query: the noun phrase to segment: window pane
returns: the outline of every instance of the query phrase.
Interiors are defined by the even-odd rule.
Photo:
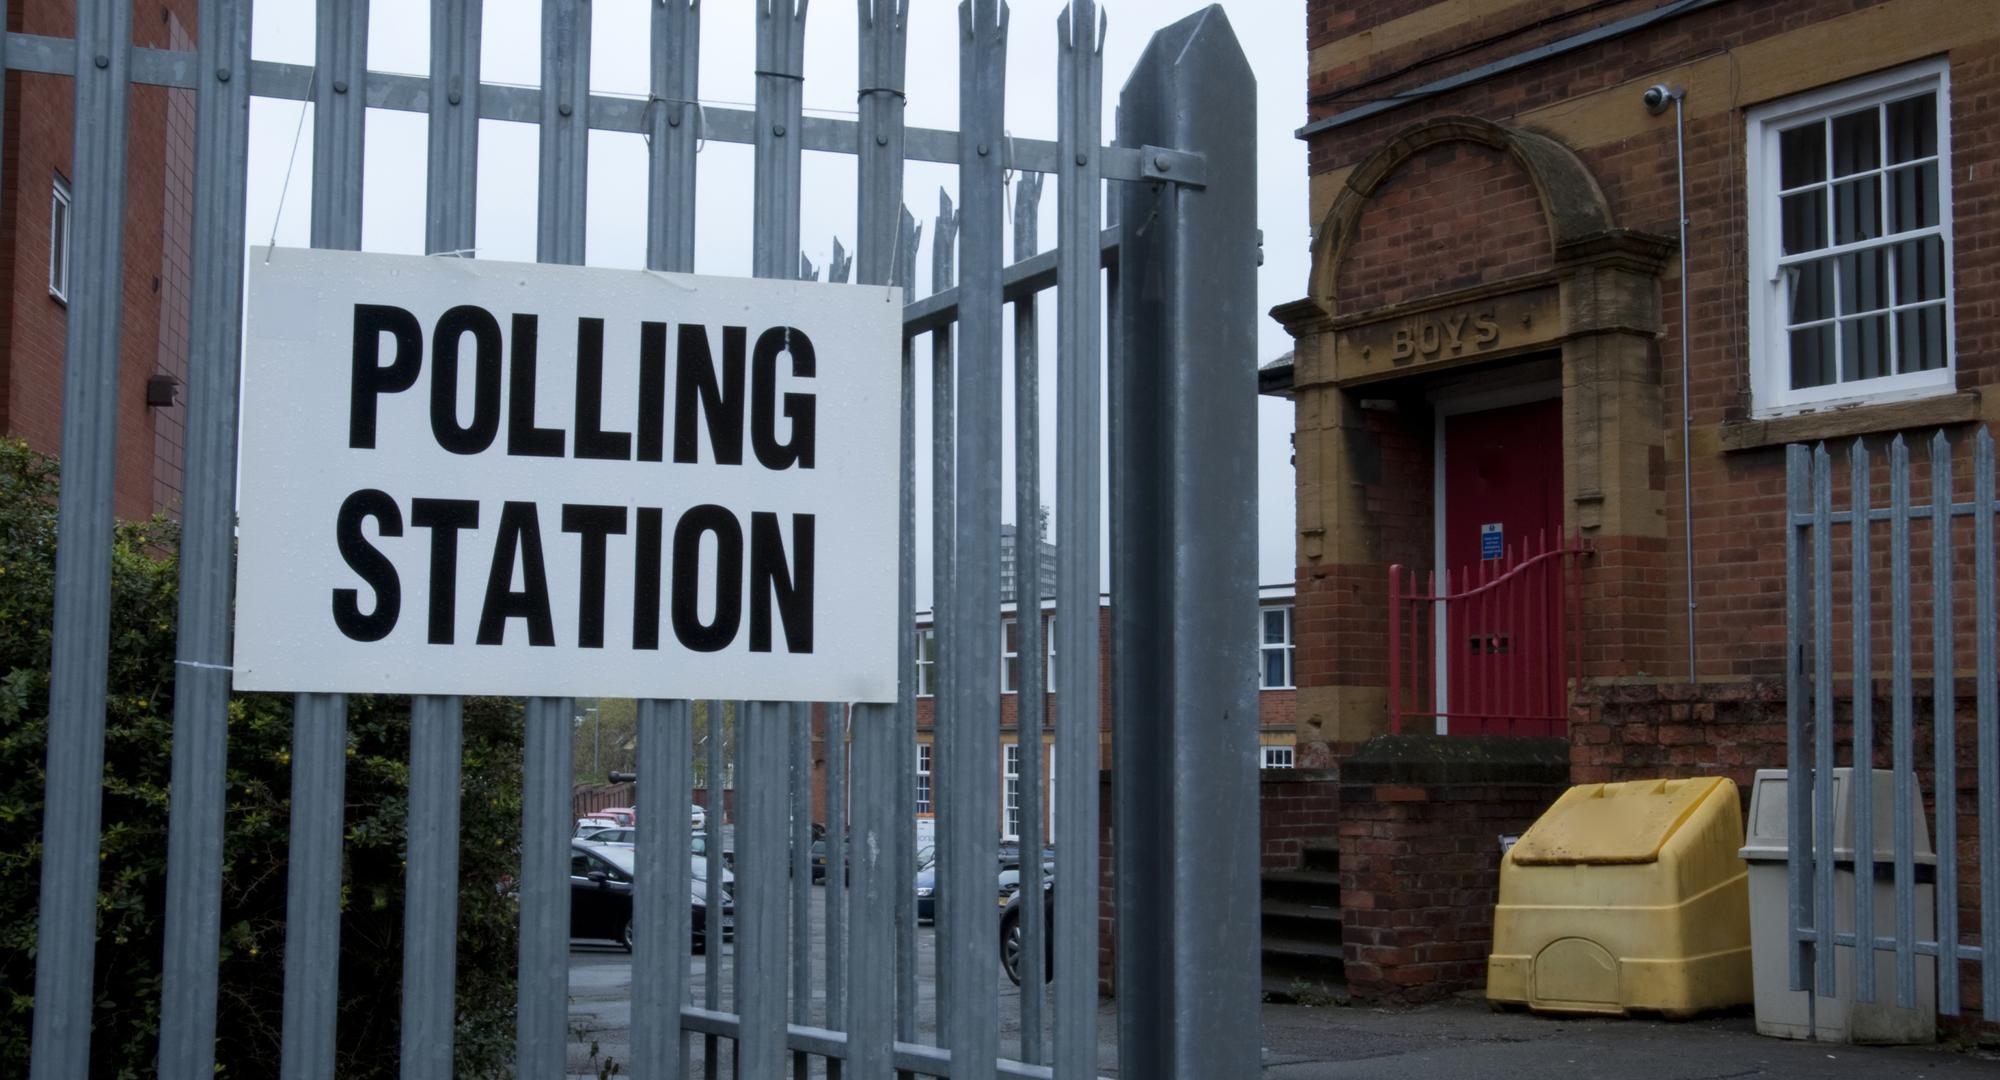
[[[1929,93],[1887,105],[1887,119],[1891,162],[1900,162],[1937,155],[1936,104],[1936,93]]]
[[[1783,132],[1780,136],[1781,186],[1787,190],[1825,179],[1825,124],[1817,122]]]
[[[1877,247],[1837,257],[1841,314],[1851,314],[1882,309],[1888,307],[1887,248]]]
[[[1848,381],[1880,377],[1891,373],[1889,345],[1889,321],[1886,316],[1878,315],[1841,323],[1842,379]]]
[[[1835,231],[1833,240],[1840,244],[1875,238],[1881,235],[1880,201],[1881,187],[1880,176],[1870,175],[1850,181],[1838,183],[1834,186]]]
[[[1783,252],[1788,255],[1817,250],[1827,246],[1827,193],[1823,187],[1784,197],[1782,201],[1782,240]]]
[[[1822,259],[1788,267],[1792,285],[1792,307],[1789,321],[1792,326],[1832,317],[1834,313],[1834,277],[1830,260]]]
[[[1829,324],[1790,332],[1790,357],[1793,389],[1801,389],[1826,385],[1835,382],[1833,329]]]
[[[1284,654],[1282,650],[1265,650],[1263,654],[1264,665],[1263,684],[1267,688],[1284,686]]]
[[[1863,110],[1835,117],[1832,122],[1834,176],[1844,176],[1879,167],[1880,162],[1879,133],[1880,119],[1878,110],[1872,106]]]
[[[1898,362],[1901,372],[1933,370],[1945,367],[1944,306],[1935,305],[1899,312],[1896,317],[1898,337]]]
[[[1281,644],[1285,641],[1284,614],[1282,610],[1273,609],[1263,612],[1263,641],[1268,644]]]
[[[1938,184],[1937,162],[1933,161],[1919,165],[1893,170],[1890,174],[1890,228],[1893,233],[1939,225]]]
[[[1897,302],[1902,304],[1941,299],[1944,295],[1943,243],[1940,237],[1927,237],[1917,240],[1903,242],[1895,246],[1895,286]]]

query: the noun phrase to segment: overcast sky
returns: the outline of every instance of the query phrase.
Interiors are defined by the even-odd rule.
[[[1222,4],[1257,76],[1258,200],[1266,252],[1258,283],[1261,310],[1303,295],[1308,265],[1308,202],[1304,146],[1290,134],[1303,120],[1306,54],[1302,5],[1271,0],[1231,0]],[[311,109],[296,102],[253,100],[247,225],[252,243],[307,244],[311,195]],[[363,241],[366,251],[422,253],[427,120],[423,115],[373,110],[368,113]],[[535,252],[537,138],[533,125],[482,121],[477,214],[477,257],[532,261]],[[590,265],[639,269],[644,261],[646,149],[639,135],[592,132],[586,258]],[[698,161],[697,273],[750,274],[752,152],[748,146],[708,142]],[[1011,5],[1006,128],[1017,137],[1055,138],[1057,0],[1017,0]],[[912,127],[957,128],[957,4],[951,0],[911,0],[907,121]],[[1294,477],[1289,461],[1290,403],[1259,399],[1260,582],[1289,583],[1293,577]],[[850,1],[815,0],[808,16],[804,100],[808,114],[853,116],[857,80],[856,8]],[[700,95],[705,104],[747,108],[755,99],[755,0],[712,0],[703,5]],[[646,96],[651,0],[595,0],[591,85],[595,93]],[[853,159],[845,155],[805,154],[801,245],[817,267],[827,265],[835,236],[852,251],[857,207]],[[1112,1],[1106,10],[1104,136],[1109,141],[1119,90],[1152,32],[1206,5],[1189,0]],[[484,82],[538,84],[540,10],[535,0],[486,0],[482,57]],[[428,70],[430,6],[426,0],[376,0],[370,29],[369,68],[422,75]],[[313,0],[256,0],[254,54],[259,59],[311,64],[314,50]],[[924,227],[916,292],[930,292],[930,241],[940,188],[955,193],[956,167],[913,162],[906,167],[905,199]],[[1042,502],[1054,504],[1053,294],[1043,300]],[[1290,348],[1289,338],[1272,320],[1260,316],[1257,361],[1262,364]],[[1054,245],[1055,184],[1044,186],[1039,216],[1043,249]],[[928,454],[919,453],[919,536],[928,536]],[[919,448],[928,446],[928,373],[919,382]],[[928,553],[919,563],[919,607],[929,606]],[[1012,431],[1011,375],[1006,425]],[[1011,493],[1002,516],[1013,519]]]

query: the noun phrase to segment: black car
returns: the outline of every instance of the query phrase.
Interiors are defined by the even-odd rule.
[[[631,849],[591,845],[580,841],[572,841],[570,937],[615,941],[630,951],[633,945],[633,870]],[[707,940],[707,887],[701,879],[691,879],[691,944],[694,952],[705,952]],[[726,889],[722,890],[722,929],[725,942],[733,935],[733,908]]]
[[[1017,889],[1006,900],[1002,910],[999,925],[999,942],[1001,966],[1011,981],[1017,986],[1021,984],[1022,928],[1022,892]],[[1044,922],[1045,981],[1052,981],[1053,959],[1053,879],[1045,879],[1043,890]]]

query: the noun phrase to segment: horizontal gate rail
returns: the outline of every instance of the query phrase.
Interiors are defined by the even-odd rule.
[[[1103,180],[1161,180],[1196,186],[1206,183],[1207,159],[1200,152],[1151,145],[1101,147]],[[55,75],[74,75],[76,50],[68,39],[22,33],[6,34],[7,69]],[[369,71],[363,96],[367,108],[423,113],[430,111],[430,79],[426,76]],[[196,53],[136,47],[130,51],[133,82],[177,88],[195,88],[198,83]],[[649,132],[648,112],[654,100],[643,96],[594,93],[588,97],[589,129],[637,134]],[[485,82],[479,86],[479,119],[539,123],[543,96],[541,88]],[[312,66],[271,61],[250,62],[251,94],[262,98],[303,101],[311,98]],[[700,138],[723,143],[754,145],[757,128],[755,110],[705,105],[700,108]],[[814,151],[854,154],[860,132],[857,120],[806,115],[801,122],[801,148]],[[955,165],[959,160],[959,133],[946,129],[906,128],[904,160]],[[1014,169],[1052,174],[1062,171],[1059,142],[1010,136],[1003,162]]]
[[[1396,563],[1389,570],[1389,695],[1391,730],[1400,733],[1407,719],[1426,718],[1441,722],[1457,719],[1520,724],[1556,725],[1566,723],[1569,683],[1581,671],[1580,562],[1592,550],[1580,535],[1552,546],[1547,536],[1506,549],[1501,558],[1446,573],[1441,587],[1436,571],[1420,572]],[[1477,672],[1450,673],[1474,656],[1505,659],[1481,664]],[[1432,654],[1450,647],[1440,664]]]
[[[1928,442],[1929,499],[1914,505],[1912,456],[1902,435],[1887,444],[1888,508],[1876,506],[1875,458],[1862,438],[1848,447],[1848,507],[1833,510],[1835,461],[1824,444],[1787,448],[1788,911],[1790,987],[1825,997],[1842,991],[1835,949],[1853,949],[1853,999],[1872,1004],[1877,998],[1877,953],[1889,954],[1896,1006],[1911,1009],[1934,971],[1936,1010],[1948,1016],[1968,1011],[1961,998],[1962,965],[1979,965],[1979,1011],[1988,1022],[2000,1017],[2000,803],[2000,579],[1995,567],[1995,449],[1987,428],[1956,446],[1941,429]],[[1887,662],[1892,808],[1886,859],[1875,815],[1876,682]],[[1852,920],[1836,926],[1841,849],[1875,864],[1875,873],[1853,873]],[[1919,836],[1926,806],[1933,808],[1935,874],[1929,911],[1920,899]],[[1930,708],[1918,706],[1916,614],[1929,621]],[[1851,767],[1852,840],[1835,835],[1836,769]],[[1956,699],[1962,650],[1969,643],[1974,694],[1969,714]],[[1845,606],[1851,638],[1843,679],[1834,642],[1834,621]],[[1888,525],[1887,580],[1878,585],[1873,526]],[[1961,453],[1972,459],[1972,499],[1966,502],[1954,481],[1954,461]],[[1850,741],[1842,766],[1838,686],[1846,684]],[[1879,874],[1893,883],[1892,911],[1878,913],[1874,894]],[[1929,522],[1929,559],[1912,541],[1911,522]],[[1955,589],[1955,575],[1969,567],[1973,578],[1969,599]],[[1977,881],[1961,881],[1964,853],[1975,853]],[[1963,847],[1957,834],[1966,823],[1976,830],[1976,847]],[[1959,742],[1965,727],[1974,729],[1970,764]],[[1932,730],[1928,749],[1916,737],[1916,726],[1927,719]],[[1848,548],[1844,566],[1837,563],[1841,528]],[[1919,758],[1929,750],[1928,778]]]

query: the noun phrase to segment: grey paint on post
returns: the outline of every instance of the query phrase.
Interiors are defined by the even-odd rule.
[[[1938,968],[1938,1009],[1950,1015],[1959,1012],[1958,916],[1957,813],[1936,813],[1935,850],[1938,854],[1936,887],[1936,940],[1953,944],[1940,950]],[[1954,620],[1933,618],[1933,793],[1955,792],[1957,786]],[[1930,443],[1932,541],[1931,562],[1932,612],[1953,610],[1952,490],[1952,449],[1943,430],[1938,430]],[[1898,1004],[1905,1007],[1914,1005],[1914,977],[1905,984],[1899,974]],[[1989,655],[1980,659],[1989,664],[1997,661]],[[1830,580],[1830,569],[1820,572]],[[1833,984],[1830,978],[1822,984],[1830,988]]]
[[[1255,620],[1256,425],[1255,396],[1255,79],[1220,8],[1210,7],[1155,34],[1120,96],[1118,143],[1199,148],[1208,156],[1207,186],[1194,190],[1170,182],[1127,186],[1116,194],[1124,234],[1120,262],[1131,271],[1120,298],[1121,346],[1111,371],[1114,696],[1122,722],[1116,741],[1121,1070],[1150,1077],[1248,1076],[1258,1068],[1256,660],[1254,641],[1241,632]]]
[[[572,742],[574,707],[572,698],[529,698],[525,709],[523,817],[519,903],[516,1070],[523,1077],[550,1077],[563,1075],[567,1041],[567,989],[570,904]]]
[[[1101,440],[1100,307],[1100,156],[1097,152],[1101,111],[1103,21],[1091,0],[1075,0],[1058,20],[1059,78],[1058,99],[1062,170],[1058,173],[1057,310],[1057,692],[1062,711],[1057,733],[1057,880],[1053,934],[1058,956],[1095,958],[1098,944],[1100,703],[1100,666],[1098,660],[1102,479],[1098,448]],[[1059,964],[1054,974],[1054,1075],[1065,1080],[1096,1076],[1097,964]]]
[[[1043,832],[1042,738],[1047,682],[1041,600],[1040,394],[1036,296],[1014,303],[1015,449],[1015,600],[1020,682],[1017,695],[1020,886],[1022,895],[1031,899],[1041,895]],[[1020,1061],[1037,1064],[1042,1060],[1045,919],[1043,904],[1035,902],[1021,906],[1023,932]],[[1018,178],[1012,256],[1018,262],[1037,251],[1037,213],[1043,181],[1041,174],[1029,173]]]
[[[942,905],[949,918],[939,932],[940,988],[951,996],[941,1007],[940,1030],[952,1052],[954,1080],[993,1076],[998,1054],[998,1017],[991,1000],[998,971],[993,931],[998,815],[999,643],[997,634],[1004,366],[1002,320],[1004,104],[1008,6],[991,0],[965,0],[960,5],[960,265],[962,296],[958,338],[953,580],[950,593],[949,711],[941,718],[940,736],[947,744],[941,784],[952,810],[938,832]]]
[[[244,248],[243,207],[248,136],[250,0],[211,0],[202,7],[197,26],[202,69],[208,73],[197,94],[193,259],[182,518],[172,787],[169,805],[168,874],[159,1068],[164,1080],[211,1080],[214,1074],[226,768],[238,369]]]
[[[777,1078],[785,1073],[787,1033],[786,1007],[787,889],[786,853],[787,791],[778,780],[786,768],[788,737],[786,703],[750,702],[736,730],[740,772],[745,782],[737,790],[737,933],[735,957],[735,1006],[741,1022],[735,1057],[738,1076]]]
[[[564,1066],[567,1041],[567,956],[568,952],[573,698],[528,699],[523,820],[516,1053],[516,1070],[527,1076],[558,1075]],[[590,6],[583,0],[546,0],[543,6],[541,119],[540,123],[537,261],[580,265],[584,259],[590,52]]]
[[[705,811],[706,846],[704,881],[723,880],[722,841],[727,818],[723,745],[726,726],[742,715],[739,705],[709,700],[704,706],[706,714],[706,788],[707,803]],[[703,1004],[709,1011],[719,1011],[721,997],[720,964],[705,964]],[[718,1074],[719,1060],[717,1038],[708,1035],[705,1039],[705,1080],[715,1080]]]
[[[899,524],[899,603],[904,619],[898,701],[896,705],[893,750],[899,763],[892,838],[895,926],[896,1037],[908,1043],[916,1038],[916,898],[904,875],[915,875],[915,824],[916,717],[913,656],[916,645],[914,617],[916,531],[915,526],[915,346],[907,331],[902,344],[901,489],[901,520]],[[898,214],[894,284],[901,286],[906,308],[914,291],[916,251],[922,230],[906,206]]]
[[[462,701],[457,696],[419,696],[412,699],[406,851],[406,895],[402,998],[401,1055],[403,1080],[449,1080],[454,1076],[455,986],[459,873]]]
[[[591,8],[587,0],[542,0],[542,80],[545,92],[540,95],[537,262],[583,265],[584,261],[588,158],[588,127],[591,30]]]
[[[31,1077],[35,1080],[66,1080],[88,1074],[100,834],[110,596],[113,482],[121,315],[122,247],[131,8],[120,0],[96,0],[77,4],[77,47],[96,61],[75,79],[73,162],[77,183],[72,232],[73,273],[66,338],[60,491],[42,877],[40,887]]]
[[[347,704],[342,694],[298,694],[295,700],[292,762],[293,782],[281,1075],[284,1080],[332,1077],[338,1004],[339,902],[341,880]],[[361,237],[366,65],[368,6],[365,0],[320,0],[317,16],[311,245],[316,248],[359,250]]]
[[[431,254],[470,252],[476,245],[476,186],[479,138],[480,47],[482,24],[481,0],[433,0],[431,24],[431,59],[432,91],[429,102],[426,251]]]
[[[463,706],[457,696],[421,696],[412,699],[401,1049],[405,1080],[445,1080],[453,1075],[456,1006],[455,991]],[[440,0],[432,8],[431,74],[445,92],[432,94],[428,135],[425,251],[468,255],[475,244],[481,6],[474,0]]]
[[[697,99],[700,23],[698,0],[664,0],[654,5],[651,24],[651,93],[647,116],[648,162],[648,268],[689,273],[694,270],[694,239],[696,195],[696,160],[701,112]]]
[[[811,791],[812,767],[810,717],[813,706],[809,703],[789,702],[784,705],[789,741],[789,841],[787,845],[790,901],[791,1023],[808,1024],[812,997],[811,930],[811,887],[810,848],[812,841]],[[794,1076],[805,1080],[807,1061],[803,1054],[794,1053]]]
[[[691,704],[685,700],[649,701],[639,702],[637,815],[649,825],[637,831],[635,856],[632,1050],[631,1072],[639,1080],[680,1080],[686,1065],[680,1034],[681,1009],[687,1002],[691,921],[691,835],[682,825],[687,811],[680,800],[691,788]],[[712,957],[721,954],[721,889],[709,894],[715,919],[706,923]]]
[[[956,744],[946,734],[957,707],[953,688],[959,662],[951,618],[957,554],[954,516],[957,471],[955,455],[956,406],[953,330],[949,324],[932,332],[932,556],[933,576],[932,603],[933,656],[933,778],[946,777]],[[939,188],[940,211],[933,228],[933,293],[954,285],[956,247],[959,219],[947,194]],[[943,949],[933,950],[936,1021],[941,1046],[949,1038],[943,1019],[950,1006],[953,991],[946,974],[950,959]],[[949,836],[957,800],[933,800],[935,835],[940,842]],[[934,906],[934,937],[942,941],[953,916],[948,904]],[[907,985],[914,1017],[915,958],[912,950],[912,980]],[[942,861],[935,877],[940,887],[949,889]]]
[[[1852,715],[1853,761],[1869,763],[1873,762],[1873,665],[1871,651],[1873,634],[1870,530],[1865,523],[1871,503],[1871,462],[1864,440],[1857,438],[1849,449],[1850,506],[1860,527],[1851,528],[1851,566],[1856,577],[1851,599],[1851,662],[1849,670],[1853,674]],[[1876,850],[1873,808],[1873,768],[1852,770],[1854,838],[1851,849],[1872,861]],[[1873,873],[1853,875],[1855,927],[1865,927],[1871,939],[1875,925]],[[1871,940],[1857,950],[1855,958],[1856,1000],[1871,1004],[1875,999],[1875,951]]]

